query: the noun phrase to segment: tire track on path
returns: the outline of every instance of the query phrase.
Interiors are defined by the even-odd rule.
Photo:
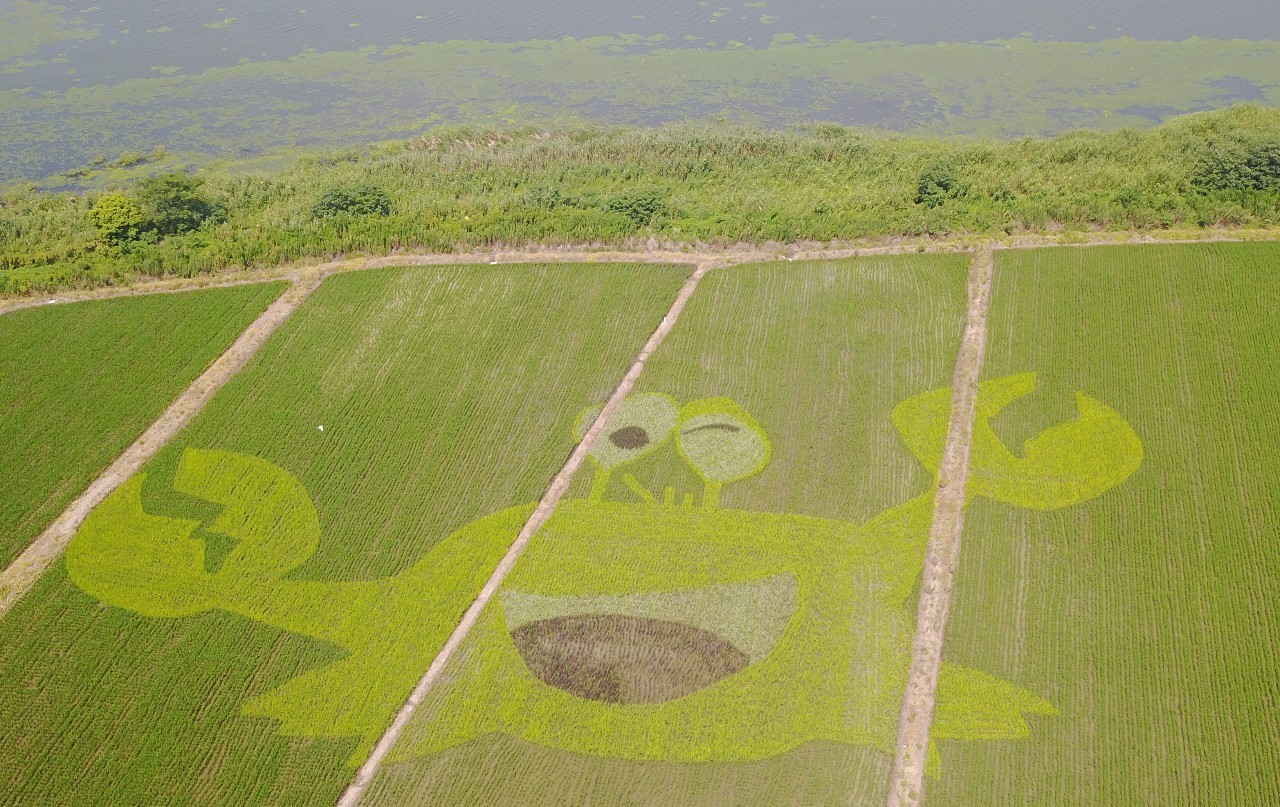
[[[978,380],[985,356],[986,326],[994,262],[992,249],[985,248],[975,254],[969,274],[969,299],[966,325],[954,369],[950,421],[937,483],[933,520],[926,553],[911,660],[900,712],[897,743],[887,800],[888,807],[918,807],[924,800],[924,782],[937,687],[956,567],[959,559]]]
[[[64,509],[10,565],[0,572],[0,619],[4,616],[58,558],[90,512],[136,472],[196,416],[213,395],[243,367],[269,337],[315,289],[325,277],[324,273],[311,271],[295,276],[287,289],[216,359],[86,489]]]
[[[484,609],[515,565],[532,538],[551,516],[574,476],[618,407],[637,381],[647,361],[668,335],[704,275],[713,268],[724,265],[723,261],[704,261],[698,263],[678,293],[668,311],[642,348],[583,438],[573,450],[489,579],[482,588],[450,636],[338,801],[338,807],[356,807],[376,776],[383,762],[415,712],[458,648],[475,625]]]

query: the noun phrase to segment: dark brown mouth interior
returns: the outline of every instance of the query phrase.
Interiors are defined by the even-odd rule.
[[[648,433],[642,428],[637,426],[627,426],[616,430],[609,435],[609,439],[618,447],[627,450],[641,449],[649,443]]]
[[[616,615],[584,615],[550,618],[525,624],[510,634],[527,667],[543,682],[579,697],[616,704],[658,703],[673,700],[703,689],[748,666],[748,656],[718,635],[686,624],[644,617]]]

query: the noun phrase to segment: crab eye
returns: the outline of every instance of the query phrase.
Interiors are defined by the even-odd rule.
[[[659,446],[667,439],[674,428],[678,417],[676,405],[669,396],[655,393],[646,393],[625,398],[607,425],[601,438],[596,441],[591,450],[591,456],[606,471],[637,458]],[[592,406],[579,417],[576,430],[578,440],[583,437],[601,411],[601,406]]]
[[[682,409],[677,446],[680,452],[706,482],[717,485],[737,481],[759,472],[767,464],[771,451],[769,442],[763,431],[750,415],[735,402],[727,398],[712,398],[693,402]]]

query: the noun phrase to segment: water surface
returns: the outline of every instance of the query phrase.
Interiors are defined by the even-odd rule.
[[[557,0],[384,0],[373,5],[321,0],[227,0],[215,6],[167,0],[119,0],[108,6],[63,6],[31,0],[0,0],[0,179],[43,176],[161,146],[186,160],[407,136],[439,123],[655,123],[693,119],[784,125],[822,120],[932,133],[1010,135],[1051,133],[1075,126],[1147,125],[1181,113],[1247,100],[1279,103],[1280,17],[1272,0],[996,0],[767,0],[720,2]]]

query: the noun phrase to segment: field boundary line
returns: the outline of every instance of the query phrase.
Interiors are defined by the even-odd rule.
[[[108,465],[106,469],[45,528],[9,566],[0,571],[0,619],[4,616],[58,558],[91,511],[132,476],[198,414],[215,393],[242,369],[267,339],[315,289],[325,277],[322,273],[308,272],[294,278],[288,287],[143,431],[141,435]]]
[[[291,278],[305,272],[331,273],[414,265],[461,265],[495,263],[660,263],[733,265],[774,261],[827,260],[882,255],[971,253],[985,249],[1016,250],[1055,247],[1266,242],[1280,241],[1280,229],[1207,228],[1198,230],[1040,234],[1022,234],[1003,237],[960,235],[942,238],[924,237],[888,237],[861,242],[801,242],[711,247],[698,244],[666,244],[632,249],[579,245],[552,247],[497,245],[489,248],[453,253],[403,252],[370,257],[355,257],[324,261],[306,259],[272,267],[228,270],[190,278],[171,278],[143,281],[126,286],[64,291],[30,296],[0,298],[0,315],[23,309],[90,300],[241,285]]]
[[[922,580],[909,671],[901,705],[896,746],[887,800],[888,807],[917,807],[924,801],[924,784],[936,694],[956,567],[959,561],[971,443],[979,377],[985,357],[986,329],[994,261],[993,251],[988,248],[975,252],[969,275],[966,323],[954,370],[950,419],[943,456],[938,474],[933,515]]]
[[[592,424],[555,477],[515,539],[454,630],[338,801],[338,807],[356,807],[373,781],[386,757],[403,732],[415,712],[454,654],[478,621],[481,614],[515,565],[532,538],[552,515],[575,475],[616,410],[634,386],[649,359],[673,328],[686,304],[707,272],[725,264],[715,261],[694,263],[694,269],[680,289],[668,310],[609,397]]]

